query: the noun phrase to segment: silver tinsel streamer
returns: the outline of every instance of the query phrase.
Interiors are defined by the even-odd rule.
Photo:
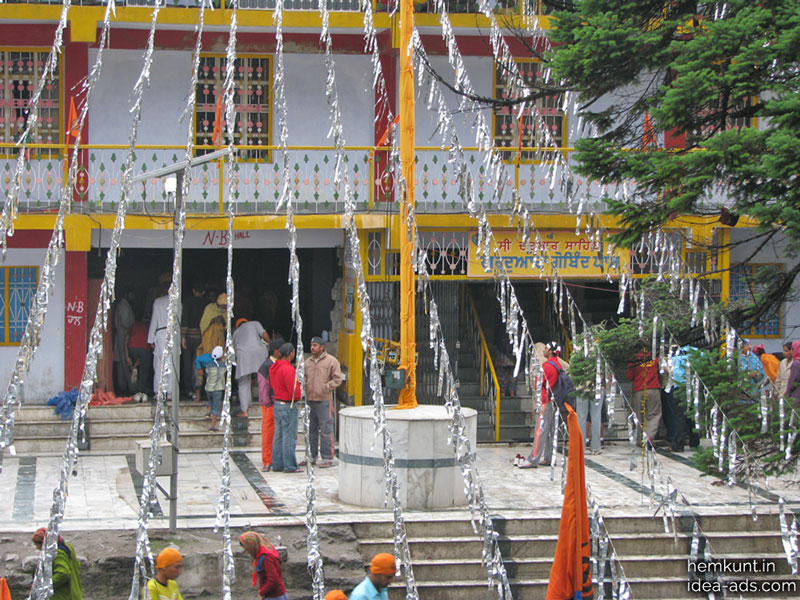
[[[70,164],[66,181],[60,192],[59,207],[53,231],[46,253],[37,290],[30,307],[29,316],[21,341],[14,367],[0,413],[0,470],[5,448],[9,448],[13,454],[14,429],[17,411],[23,402],[25,378],[40,342],[50,296],[54,290],[56,270],[64,242],[64,219],[70,205],[78,166],[79,139],[76,139],[72,147]],[[115,5],[113,0],[109,0],[105,13],[97,58],[84,85],[85,97],[78,119],[79,127],[82,128],[88,114],[90,95],[100,75],[104,48],[106,43],[111,15],[113,14]]]
[[[763,434],[767,433],[768,427],[768,403],[765,386],[760,387],[760,403],[761,425],[761,429],[760,433]]]
[[[728,485],[735,485],[737,482],[736,468],[737,464],[737,445],[735,436],[732,434],[729,439],[728,456]]]
[[[28,156],[27,148],[30,132],[38,122],[39,101],[46,85],[51,83],[58,68],[58,59],[61,52],[63,41],[63,33],[68,23],[67,19],[72,0],[63,0],[60,18],[55,30],[54,41],[35,91],[27,103],[26,110],[27,126],[17,142],[18,151],[14,173],[10,180],[10,184],[0,217],[0,244],[2,248],[2,254],[0,260],[5,260],[7,245],[7,236],[14,236],[14,222],[17,212],[19,200],[19,193]],[[69,159],[65,155],[64,160]]]
[[[235,569],[230,531],[231,477],[230,455],[231,435],[231,411],[230,402],[232,391],[233,368],[235,363],[235,351],[233,345],[233,320],[235,301],[235,288],[232,275],[233,259],[233,234],[235,187],[232,183],[229,187],[227,201],[228,223],[226,286],[227,299],[225,352],[226,360],[226,371],[225,388],[220,423],[223,433],[223,445],[221,453],[221,478],[218,504],[216,510],[215,533],[221,526],[223,530],[223,559],[222,596],[223,600],[231,600],[231,588],[235,580]],[[237,20],[238,0],[232,0],[229,5],[231,12],[228,43],[226,49],[226,65],[223,89],[224,114],[229,153],[226,158],[226,175],[229,181],[233,182],[235,177],[236,159],[234,150],[235,138],[236,106],[234,98],[236,84],[235,79],[237,56]]]
[[[62,461],[58,486],[54,491],[47,536],[53,540],[46,540],[34,582],[31,598],[45,598],[52,594],[52,562],[56,551],[55,542],[58,537],[68,495],[68,480],[77,462],[79,451],[77,444],[79,433],[84,429],[88,404],[91,398],[97,371],[97,362],[103,351],[103,332],[107,325],[107,316],[110,309],[115,283],[117,260],[127,207],[127,201],[131,186],[132,169],[126,168],[123,172],[122,191],[105,265],[103,282],[100,291],[95,319],[90,334],[84,370],[81,381],[79,396],[73,411],[72,423]],[[134,89],[133,123],[129,139],[129,146],[125,164],[131,165],[141,114],[141,102],[144,90],[149,82],[149,68],[152,58],[152,32],[152,28],[142,73]]]
[[[783,548],[786,555],[787,561],[794,575],[798,575],[798,536],[796,519],[793,514],[791,530],[788,525],[784,498],[779,495],[779,518]]]
[[[784,396],[781,392],[778,396],[779,418],[779,426],[780,448],[781,452],[785,451],[785,413]]]
[[[719,446],[716,452],[718,459],[718,469],[721,473],[723,470],[723,466],[725,454],[727,440],[726,439],[726,429],[727,421],[724,417],[721,421],[721,424],[719,440]]]
[[[622,566],[619,561],[597,503],[592,492],[591,487],[588,483],[586,488],[589,511],[590,529],[592,548],[591,559],[594,566],[595,581],[597,585],[597,600],[603,600],[605,596],[606,564],[611,565],[612,583],[612,598],[615,600],[619,598],[629,598],[628,594],[624,592],[629,586]],[[611,547],[612,556],[607,555]]]

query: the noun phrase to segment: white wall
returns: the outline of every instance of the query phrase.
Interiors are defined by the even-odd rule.
[[[786,258],[783,251],[789,244],[783,236],[775,236],[777,238],[751,257],[752,252],[759,246],[761,240],[751,241],[735,247],[731,251],[731,264],[746,262],[753,263],[784,263],[784,269],[789,269],[795,262]],[[771,353],[782,351],[782,342],[800,340],[800,301],[790,301],[783,304],[781,319],[782,333],[781,338],[750,338],[754,344],[763,343],[767,352]],[[754,230],[744,229],[731,229],[731,242],[741,242],[754,234]],[[795,282],[794,290],[797,290],[797,282]]]
[[[151,83],[144,96],[142,120],[139,127],[138,144],[167,145],[185,145],[189,122],[179,120],[186,103],[191,76],[191,51],[155,51],[151,75]],[[143,56],[142,50],[108,50],[104,54],[101,76],[90,100],[90,144],[128,144],[131,125],[130,107],[133,87],[141,71]],[[330,128],[329,109],[325,95],[326,68],[323,54],[286,54],[284,60],[287,75],[286,88],[290,145],[332,145],[333,141],[325,137]],[[370,57],[355,55],[335,55],[336,79],[345,138],[348,145],[367,145],[373,142],[373,99]],[[273,144],[278,141],[277,112],[273,111]],[[89,63],[94,64],[97,51],[90,51]]]
[[[50,297],[40,345],[31,364],[31,370],[25,377],[24,403],[29,404],[43,404],[50,398],[63,390],[64,374],[64,289],[65,285],[64,274],[64,256],[62,251],[56,270],[54,292]],[[3,266],[29,266],[38,265],[40,282],[42,275],[42,267],[46,253],[46,249],[9,249]],[[5,395],[15,364],[20,346],[0,346],[0,388]]]

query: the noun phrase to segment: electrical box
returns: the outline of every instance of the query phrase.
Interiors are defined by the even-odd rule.
[[[161,451],[162,460],[160,464],[156,466],[156,476],[167,476],[172,475],[173,469],[173,453],[172,444],[166,440],[162,440],[159,444]],[[138,471],[143,474],[147,467],[152,446],[151,447],[151,440],[137,440],[137,450],[135,464]]]
[[[387,369],[385,372],[385,383],[387,388],[392,389],[403,389],[405,385],[406,370],[402,369],[391,370]]]

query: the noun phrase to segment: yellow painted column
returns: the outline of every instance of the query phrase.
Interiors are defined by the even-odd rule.
[[[417,406],[416,391],[415,296],[414,274],[412,268],[412,256],[416,234],[415,222],[408,223],[409,209],[414,206],[414,167],[415,139],[413,53],[410,49],[414,12],[413,0],[400,0],[400,39],[399,108],[400,150],[402,173],[406,185],[401,204],[401,218],[398,223],[400,246],[400,302],[401,306],[400,323],[401,360],[399,368],[405,370],[405,386],[401,391],[399,398],[399,408],[413,408]]]

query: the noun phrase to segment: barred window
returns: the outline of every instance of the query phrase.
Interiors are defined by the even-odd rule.
[[[563,146],[565,118],[562,108],[563,102],[563,94],[556,94],[535,100],[535,107],[527,105],[520,115],[519,107],[503,107],[495,109],[493,117],[494,121],[494,137],[496,146],[501,150],[504,160],[511,161],[517,160],[517,148],[522,147]],[[543,64],[533,60],[517,60],[517,64],[524,83],[531,89],[543,80]],[[502,65],[495,64],[494,98],[503,99],[511,97],[512,93],[509,87],[508,74]],[[534,159],[534,151],[523,151],[519,157],[520,161],[529,161]],[[545,126],[550,135],[542,132],[541,123]]]
[[[50,51],[0,50],[0,143],[13,144],[19,140],[28,123],[28,104],[40,83]],[[61,135],[59,70],[57,68],[53,79],[44,86],[38,107],[38,119],[31,132],[28,143],[61,144]],[[7,156],[15,154],[17,150],[12,147],[2,147],[0,151],[0,155]]]
[[[2,318],[0,325],[0,345],[17,345],[21,342],[28,320],[32,303],[36,293],[38,282],[38,267],[32,266],[21,266],[17,267],[0,267],[0,314]]]
[[[236,106],[235,129],[233,134],[235,145],[239,147],[238,158],[270,160],[269,151],[257,149],[270,144],[271,134],[271,56],[240,56],[235,63],[235,87],[233,100]],[[222,100],[226,66],[226,57],[221,55],[203,55],[200,60],[196,90],[195,139],[196,145],[214,145],[212,140],[215,129],[218,111],[221,121],[222,143],[228,143],[225,134],[225,108],[221,101],[218,109],[218,98]],[[198,150],[196,154],[201,155],[211,150]]]
[[[731,266],[730,273],[729,298],[731,302],[752,302],[756,295],[765,290],[759,288],[756,278],[760,270],[764,269],[777,270],[783,269],[781,264],[761,264],[745,263]],[[758,337],[781,337],[780,309],[770,314],[763,316],[758,322],[745,325],[741,331],[742,335]]]

